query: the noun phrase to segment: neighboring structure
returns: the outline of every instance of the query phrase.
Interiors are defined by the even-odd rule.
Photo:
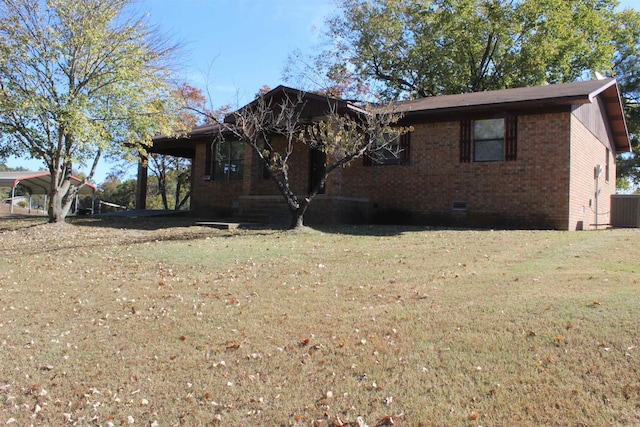
[[[400,125],[413,127],[401,143],[401,156],[375,162],[368,158],[358,160],[332,174],[325,186],[325,193],[314,199],[305,218],[305,223],[409,223],[439,225],[560,229],[569,230],[592,228],[610,223],[611,196],[615,193],[616,171],[615,154],[631,149],[618,86],[614,78],[554,85],[435,97],[396,103],[394,108],[403,115]],[[156,138],[150,151],[193,158],[191,207],[198,216],[218,217],[233,216],[266,221],[289,220],[286,206],[274,183],[266,178],[255,154],[241,143],[230,141],[218,142],[218,128],[213,125],[197,128],[186,138]],[[292,183],[296,192],[303,193],[325,161],[322,155],[301,144],[291,163]],[[307,94],[316,113],[322,102],[339,103],[343,101]],[[294,90],[280,86],[265,96]]]
[[[20,184],[26,192],[28,197],[29,209],[31,211],[31,196],[36,195],[45,195],[45,199],[49,195],[51,187],[51,173],[42,171],[13,171],[9,172],[0,172],[0,188],[11,188],[10,197],[11,213],[13,213],[15,194],[16,189]],[[97,189],[93,184],[86,183],[78,190],[78,195],[94,195]],[[80,186],[83,181],[72,175],[70,181],[72,186]],[[76,197],[76,206],[79,200]]]

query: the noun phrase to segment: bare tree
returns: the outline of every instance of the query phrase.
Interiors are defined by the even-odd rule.
[[[390,107],[369,106],[359,107],[334,98],[325,97],[326,109],[319,118],[307,108],[308,94],[286,88],[279,97],[261,93],[254,102],[230,115],[221,127],[221,139],[225,133],[250,146],[264,166],[265,170],[284,198],[291,215],[290,229],[302,228],[304,216],[311,202],[325,185],[330,174],[338,168],[364,156],[376,159],[384,153],[398,155],[397,140],[407,129],[395,126],[399,118]],[[291,162],[295,147],[301,144],[320,151],[326,155],[324,169],[314,185],[304,194],[296,194],[293,190],[291,169],[297,166]],[[324,98],[314,94],[319,99]]]

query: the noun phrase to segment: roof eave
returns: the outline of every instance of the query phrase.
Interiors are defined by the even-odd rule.
[[[604,90],[600,91],[597,95],[601,95],[604,102],[607,113],[616,151],[620,153],[632,151],[632,147],[625,115],[621,96],[618,85],[616,80],[612,80],[612,84],[606,86]]]
[[[412,110],[407,110],[397,109],[396,111],[406,117],[445,115],[460,115],[472,113],[479,111],[493,110],[516,109],[520,110],[538,108],[542,108],[552,106],[568,106],[578,104],[585,104],[590,102],[589,96],[575,96],[551,99],[540,99],[492,103],[474,104],[460,105],[449,107],[428,109]]]

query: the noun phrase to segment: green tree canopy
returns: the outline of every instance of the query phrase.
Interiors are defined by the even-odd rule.
[[[609,73],[616,46],[612,39],[618,25],[617,1],[610,0],[340,0],[340,13],[329,20],[331,48],[319,56],[314,63],[322,68],[327,75],[344,77],[345,73],[352,73],[360,84],[366,81],[375,93],[391,99],[422,97],[572,81],[592,72]]]
[[[136,185],[137,181],[134,179],[128,179],[123,182],[115,175],[109,175],[103,183],[98,186],[98,198],[103,201],[126,207],[126,208],[133,209],[134,205]]]
[[[170,133],[175,101],[171,95],[170,62],[176,49],[142,18],[136,18],[130,13],[132,0],[0,0],[0,151],[17,155],[26,155],[43,160],[52,176],[52,186],[49,201],[49,218],[52,223],[64,220],[76,191],[69,181],[74,163],[92,167],[86,178],[91,179],[101,155],[136,153],[157,132]]]
[[[633,10],[626,10],[619,13],[619,25],[615,34],[617,50],[613,63],[615,76],[618,80],[623,98],[627,123],[633,148],[633,153],[618,155],[618,176],[622,179],[618,179],[618,186],[626,190],[640,187],[640,12]]]

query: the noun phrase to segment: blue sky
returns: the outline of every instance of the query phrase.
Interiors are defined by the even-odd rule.
[[[136,8],[141,13],[149,13],[149,22],[159,26],[161,31],[184,46],[180,59],[178,78],[200,88],[209,95],[215,108],[225,105],[240,106],[252,100],[259,89],[265,84],[272,88],[284,83],[282,77],[288,56],[296,49],[311,54],[320,42],[325,19],[335,10],[334,0],[140,0]],[[6,162],[9,167],[23,166],[35,171],[45,166],[41,161],[11,158]],[[95,177],[97,183],[103,182],[114,165],[102,159]],[[622,0],[621,7],[640,7],[640,0]],[[132,164],[128,169],[130,176],[136,172],[136,165]],[[87,173],[89,166],[79,169]]]
[[[224,105],[241,106],[252,100],[259,89],[266,84],[273,88],[282,83],[282,74],[288,55],[296,49],[308,50],[317,44],[325,18],[335,9],[334,0],[143,0],[140,8],[149,12],[150,21],[158,24],[161,30],[185,45],[182,57],[185,67],[184,75],[178,77],[209,92],[215,107]]]

